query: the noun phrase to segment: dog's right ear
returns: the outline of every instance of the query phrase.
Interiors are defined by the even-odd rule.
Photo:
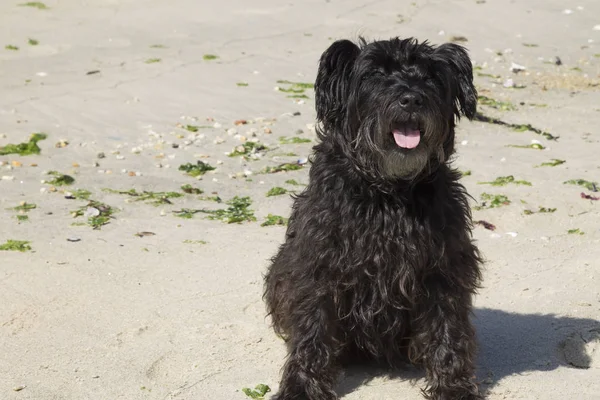
[[[345,109],[348,98],[348,88],[352,67],[360,51],[359,46],[348,40],[338,40],[331,45],[321,56],[315,86],[315,90],[317,119],[323,123],[325,127],[332,126],[339,122],[345,113]]]
[[[476,113],[477,105],[477,92],[473,80],[473,72],[472,63],[466,49],[459,45],[452,43],[446,43],[438,47],[435,51],[436,56],[440,58],[445,64],[449,66],[452,73],[452,78],[454,81],[452,92],[458,103],[456,114],[458,117],[461,113],[471,120],[473,119]]]

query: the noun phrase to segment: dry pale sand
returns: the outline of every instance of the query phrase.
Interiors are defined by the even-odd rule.
[[[477,377],[491,399],[600,399],[600,258],[599,201],[583,199],[579,193],[600,196],[587,188],[562,183],[573,178],[600,182],[600,86],[600,1],[483,1],[229,0],[214,2],[191,0],[46,0],[47,10],[18,6],[18,0],[0,2],[0,146],[26,141],[31,132],[46,132],[39,156],[0,155],[0,244],[9,239],[31,241],[32,252],[0,251],[0,399],[245,399],[242,388],[264,383],[276,390],[285,349],[269,328],[261,299],[262,273],[285,233],[282,226],[260,227],[267,214],[289,215],[290,196],[265,197],[271,187],[297,188],[284,181],[307,182],[307,169],[273,174],[258,174],[263,168],[308,157],[312,143],[280,144],[280,137],[314,139],[313,90],[305,90],[306,99],[288,98],[289,93],[274,90],[278,80],[313,82],[319,55],[336,38],[415,36],[438,43],[463,36],[477,67],[477,84],[483,96],[503,102],[479,107],[484,114],[517,124],[528,124],[561,137],[555,142],[535,133],[482,122],[461,122],[456,166],[471,173],[463,181],[480,206],[482,192],[507,195],[510,205],[474,211],[474,218],[495,224],[495,232],[478,225],[474,233],[487,259],[484,287],[476,299],[475,320],[481,345]],[[423,376],[417,371],[393,372],[365,368],[347,371],[338,388],[344,399],[418,399]],[[204,196],[250,196],[257,221],[231,225],[212,220],[200,213],[187,220],[172,214],[177,210],[227,207],[191,193],[156,206],[127,195],[110,193],[102,189],[180,192],[184,183],[204,189]],[[95,231],[70,212],[88,204],[86,200],[64,198],[77,188],[91,191],[91,198],[118,209],[110,223]],[[258,161],[225,155],[245,140],[257,139],[271,148]],[[178,166],[201,159],[217,168],[198,181],[184,174]],[[47,171],[58,171],[76,178],[73,186],[52,188]],[[532,184],[497,187],[478,183],[509,175]],[[36,204],[27,222],[18,220],[14,207],[23,202]],[[555,167],[535,167],[553,158],[567,161]],[[528,144],[537,139],[546,149],[506,147]],[[539,207],[556,208],[555,213],[524,213]],[[510,71],[513,62],[528,68],[518,74]],[[504,88],[507,78],[526,88]],[[195,134],[180,126],[201,126]]]

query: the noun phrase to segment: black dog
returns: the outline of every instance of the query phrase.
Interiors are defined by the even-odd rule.
[[[482,399],[473,378],[476,347],[475,333],[470,321],[473,295],[479,286],[481,257],[471,238],[471,216],[465,189],[459,182],[460,174],[448,164],[454,150],[455,123],[463,114],[471,120],[476,113],[477,94],[473,82],[472,66],[467,52],[459,45],[447,44],[436,47],[410,39],[394,39],[369,43],[361,38],[358,46],[347,39],[333,43],[321,57],[315,87],[319,143],[314,149],[309,185],[295,200],[284,242],[266,274],[265,300],[276,331],[287,340],[289,353],[276,399],[332,400],[337,398],[334,389],[336,371],[347,362],[369,359],[380,360],[395,366],[402,359],[425,367],[428,385],[424,393],[427,398],[439,400]]]

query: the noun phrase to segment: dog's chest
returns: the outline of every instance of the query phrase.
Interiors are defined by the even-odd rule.
[[[444,240],[442,228],[428,218],[419,218],[403,209],[385,208],[381,211],[365,208],[362,212],[357,209],[354,215],[346,218],[337,236],[341,243],[340,263],[336,263],[341,269],[336,272],[334,292],[334,299],[337,315],[351,332],[365,332],[364,337],[380,337],[382,341],[402,334],[409,328],[407,314],[422,293],[421,285],[426,276],[434,271],[439,260],[443,256]]]
[[[351,297],[353,306],[405,308],[411,302],[410,298],[418,296],[419,282],[435,269],[444,253],[445,241],[442,225],[438,224],[444,218],[434,213],[426,217],[419,218],[416,214],[400,207],[374,207],[369,204],[356,208],[354,214],[346,217],[336,233],[340,260],[337,264],[341,270],[334,272],[338,299]]]
[[[430,215],[424,216],[418,216],[406,209],[398,207],[375,207],[364,206],[362,210],[356,210],[352,216],[347,216],[339,231],[339,236],[342,240],[346,239],[348,248],[344,253],[349,263],[357,268],[363,268],[369,274],[402,270],[409,267],[414,271],[422,270],[427,267],[427,263],[436,258],[443,248],[444,235],[442,222],[445,216],[432,211]]]

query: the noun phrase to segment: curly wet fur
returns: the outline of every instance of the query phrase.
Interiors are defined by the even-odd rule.
[[[423,395],[434,400],[481,399],[477,386],[472,382],[476,348],[475,333],[470,321],[471,299],[480,282],[480,255],[471,238],[471,216],[464,187],[459,182],[460,174],[448,165],[453,151],[455,118],[474,116],[476,103],[471,66],[465,51],[460,46],[444,45],[437,48],[411,40],[393,39],[369,44],[361,40],[360,47],[349,41],[337,41],[322,55],[316,85],[320,143],[314,147],[309,185],[295,200],[284,243],[273,259],[265,277],[265,300],[275,331],[286,339],[289,352],[276,400],[332,400],[337,398],[334,389],[337,372],[347,362],[365,359],[384,361],[393,366],[406,359],[425,368],[428,382]],[[396,94],[409,90],[422,90],[426,97],[423,109],[415,113],[421,118],[422,140],[417,152],[400,152],[387,142],[390,126],[407,116],[395,106]],[[384,76],[370,78],[374,68],[384,71]],[[418,87],[432,75],[435,83]],[[390,91],[388,85],[397,86],[395,92]],[[415,62],[422,63],[411,70]]]

